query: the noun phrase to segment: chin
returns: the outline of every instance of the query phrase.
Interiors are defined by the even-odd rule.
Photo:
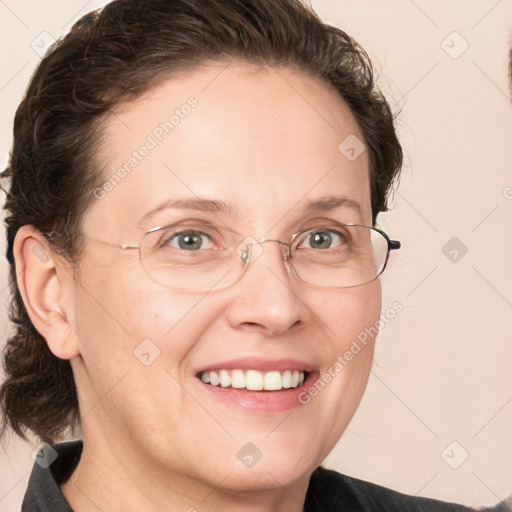
[[[284,439],[276,434],[270,434],[267,438],[254,436],[253,441],[236,442],[236,448],[233,453],[234,457],[229,456],[229,463],[223,463],[213,471],[217,479],[216,486],[222,479],[221,475],[228,476],[222,483],[222,487],[235,491],[268,491],[288,486],[303,478],[309,479],[310,474],[319,466],[328,453],[323,447],[315,445],[316,432],[304,432],[299,436],[288,436]]]
[[[288,460],[273,460],[265,463],[261,460],[254,466],[250,468],[241,467],[234,470],[226,479],[222,484],[224,488],[234,492],[257,492],[277,490],[291,485],[303,478],[309,479],[309,476],[320,463],[308,464],[303,461],[298,465],[295,457],[289,457]]]

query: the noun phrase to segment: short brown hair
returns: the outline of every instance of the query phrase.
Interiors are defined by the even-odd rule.
[[[77,395],[70,362],[53,357],[44,339],[32,325],[16,284],[16,271],[12,250],[15,235],[22,225],[32,225],[43,234],[53,233],[49,243],[72,261],[78,261],[80,253],[79,233],[82,217],[93,199],[93,191],[103,180],[93,163],[95,145],[99,144],[99,127],[104,116],[122,101],[132,100],[166,77],[210,61],[240,60],[261,65],[290,67],[331,84],[349,106],[363,134],[370,161],[371,206],[374,221],[378,212],[386,210],[390,189],[401,168],[402,151],[395,132],[393,115],[387,102],[375,86],[372,66],[365,51],[345,32],[322,22],[316,14],[298,0],[122,0],[115,0],[101,10],[89,13],[76,23],[68,34],[56,43],[38,66],[15,116],[13,145],[8,168],[2,174],[11,180],[6,202],[8,250],[12,299],[10,314],[16,330],[7,343],[4,356],[6,379],[0,390],[0,399],[4,415],[4,427],[10,427],[23,438],[28,430],[47,442],[53,441],[79,422]]]

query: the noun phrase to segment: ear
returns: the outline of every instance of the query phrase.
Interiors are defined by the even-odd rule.
[[[65,266],[62,259],[52,252],[49,242],[40,232],[30,225],[25,225],[19,229],[16,235],[13,248],[15,261],[18,287],[29,316],[35,328],[45,339],[51,352],[57,357],[64,359],[71,359],[79,354],[78,341],[74,333],[74,315],[73,304],[69,303],[69,298],[73,296],[69,287],[74,285],[74,280],[70,269]]]

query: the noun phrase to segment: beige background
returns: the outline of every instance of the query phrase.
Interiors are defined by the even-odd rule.
[[[492,504],[512,493],[512,388],[511,383],[512,241],[510,223],[512,216],[512,114],[507,81],[507,49],[512,31],[512,4],[510,0],[394,1],[317,0],[312,3],[324,19],[348,31],[366,48],[385,78],[380,81],[392,104],[402,109],[399,132],[407,156],[400,188],[393,201],[393,211],[381,220],[386,229],[404,244],[393,266],[384,275],[384,310],[397,300],[404,308],[383,330],[378,341],[374,366],[366,395],[345,435],[325,463],[339,471],[414,495],[429,496],[475,506]],[[0,8],[2,47],[0,85],[1,112],[0,151],[3,167],[7,160],[13,114],[41,52],[51,36],[59,37],[84,13],[105,3],[97,0],[1,1]],[[30,446],[12,441],[0,455],[0,512],[18,510],[32,463]],[[2,261],[0,280],[1,299],[5,305],[10,294],[6,288],[6,264]],[[8,328],[5,307],[1,307],[2,345]]]

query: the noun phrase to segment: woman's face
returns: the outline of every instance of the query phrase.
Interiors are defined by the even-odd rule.
[[[77,276],[74,331],[81,355],[73,360],[86,450],[108,453],[132,472],[179,474],[210,485],[233,489],[270,489],[296,481],[319,465],[340,437],[360,402],[370,371],[374,343],[370,337],[349,362],[344,355],[358,335],[378,320],[381,302],[379,280],[355,288],[337,289],[308,286],[285,268],[279,244],[269,242],[258,246],[258,254],[240,281],[225,289],[207,292],[171,290],[152,281],[141,267],[136,250],[124,250],[87,240]],[[188,220],[226,225],[247,237],[286,240],[297,232],[329,221],[371,225],[368,155],[360,145],[363,137],[346,104],[326,84],[288,69],[259,68],[234,62],[229,65],[213,64],[164,82],[137,100],[129,103],[104,123],[102,144],[95,158],[110,184],[98,189],[84,220],[83,231],[87,236],[117,244],[136,244],[149,229]],[[229,376],[236,368],[258,380],[268,372],[306,371],[307,380],[300,388],[266,391],[216,387],[201,380],[202,372],[227,370]],[[185,199],[219,201],[231,206],[227,210],[199,209],[196,203],[152,211],[164,202]],[[332,196],[346,198],[337,207],[307,209],[308,203]],[[330,380],[312,397],[303,393],[329,372]]]

